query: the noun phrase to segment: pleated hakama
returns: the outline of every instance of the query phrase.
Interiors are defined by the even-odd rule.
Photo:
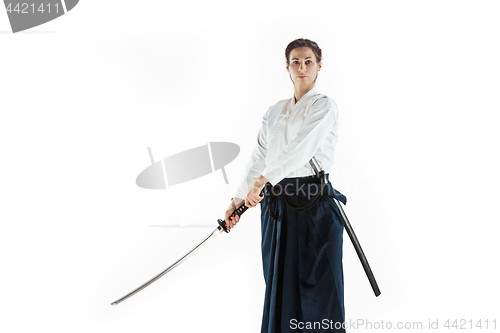
[[[346,197],[332,187],[331,183],[327,180],[320,201],[310,209],[300,212],[287,205],[283,195],[270,195],[266,190],[265,197],[261,202],[262,253],[263,269],[266,287],[261,333],[308,332],[345,332],[343,328],[337,329],[345,320],[342,256],[343,232],[344,226],[338,209],[331,196],[346,204]],[[286,194],[294,206],[302,206],[311,202],[315,195],[310,184],[318,184],[319,179],[315,176],[286,178],[279,183],[283,194]],[[271,205],[265,201],[268,196],[274,201]],[[276,220],[271,219],[271,215],[276,216]]]

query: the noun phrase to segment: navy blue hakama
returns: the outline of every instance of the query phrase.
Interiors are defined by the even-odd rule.
[[[311,202],[320,188],[317,176],[308,177],[285,178],[273,188],[275,195],[269,194],[270,183],[266,184],[265,198],[261,202],[262,254],[263,268],[266,287],[261,333],[308,332],[346,332],[339,326],[345,321],[343,271],[342,265],[343,221],[338,209],[331,196],[346,204],[346,197],[334,189],[328,180],[324,187],[323,194],[317,204],[304,211],[298,211],[289,206],[290,202],[295,206],[304,206]]]

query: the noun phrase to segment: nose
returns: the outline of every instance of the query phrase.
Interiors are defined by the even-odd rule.
[[[305,71],[305,65],[303,64],[301,64],[298,70],[301,71]]]

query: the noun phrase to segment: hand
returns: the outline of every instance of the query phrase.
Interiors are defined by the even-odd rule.
[[[238,215],[234,216],[230,221],[229,217],[240,205],[244,203],[244,200],[239,198],[233,198],[225,213],[225,218],[227,229],[229,230],[236,225],[239,221],[239,217]]]
[[[256,206],[264,197],[259,195],[261,192],[264,186],[267,182],[267,180],[264,176],[260,175],[253,183],[246,197],[245,204],[247,207],[251,208]]]

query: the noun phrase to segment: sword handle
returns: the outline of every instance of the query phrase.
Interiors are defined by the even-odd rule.
[[[237,216],[241,217],[241,215],[250,207],[247,207],[243,202],[243,204],[233,211],[229,218],[231,219],[233,217]],[[231,232],[227,228],[226,222],[224,220],[218,219],[218,223],[220,227],[221,228],[227,233]],[[262,197],[264,194],[264,187],[259,194]]]

